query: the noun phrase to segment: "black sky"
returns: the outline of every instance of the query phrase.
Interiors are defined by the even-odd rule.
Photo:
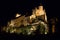
[[[50,0],[33,0],[35,1],[29,0],[22,0],[18,1],[2,1],[0,7],[1,5],[0,9],[1,7],[0,11],[1,9],[0,20],[0,25],[3,25],[7,23],[7,21],[8,21],[13,18],[14,18],[15,14],[18,12],[22,14],[22,15],[26,14],[27,11],[29,14],[30,16],[31,14],[32,9],[39,6],[41,2],[42,4],[46,10],[48,18],[54,17],[54,16],[58,17],[59,15],[59,10],[58,12],[59,6],[59,1],[52,0],[54,1]]]

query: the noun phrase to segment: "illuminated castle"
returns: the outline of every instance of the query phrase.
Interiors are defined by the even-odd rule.
[[[44,25],[44,27],[41,27],[42,30],[44,28],[46,29],[44,31],[47,31],[47,32],[44,33],[47,34],[48,30],[47,24],[45,22],[47,22],[47,16],[46,15],[45,9],[43,9],[43,6],[39,6],[38,9],[36,8],[32,10],[32,15],[25,17],[25,15],[24,16],[21,16],[22,15],[17,13],[15,17],[16,17],[16,19],[14,19],[8,22],[7,26],[8,28],[11,27],[11,28],[17,27],[18,28],[18,27],[21,27],[21,25],[23,25],[23,27],[26,27],[27,25],[30,25],[31,26],[31,30],[36,30],[37,29],[37,25],[39,25],[41,24]],[[16,29],[15,31],[17,31]],[[46,21],[44,22],[44,21]],[[43,20],[43,21],[42,21]],[[30,29],[29,29],[30,30]],[[41,32],[42,33],[42,32]]]
[[[32,15],[30,16],[30,18],[29,18],[32,23],[32,19],[36,19],[36,17],[38,17],[41,16],[42,19],[43,20],[47,22],[47,16],[46,16],[46,13],[45,10],[43,10],[43,6],[39,6],[39,8],[38,9],[36,8],[34,10],[32,10]],[[26,19],[28,17],[22,16],[20,14],[16,14],[16,17],[17,19],[11,20],[11,24],[10,25],[14,25],[14,24],[18,26],[18,25],[21,25],[23,22],[21,22],[23,20],[24,21],[24,26],[27,23],[27,19]],[[17,17],[18,17],[18,18]],[[26,19],[26,20],[25,19]]]
[[[38,10],[36,7],[33,11],[32,9],[32,16],[31,14],[30,19],[35,18],[41,16],[42,20],[46,21],[47,23],[47,18],[46,13],[44,8],[43,10],[43,6],[39,6]]]

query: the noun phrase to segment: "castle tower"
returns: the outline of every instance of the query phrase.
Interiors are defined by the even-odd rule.
[[[47,18],[46,13],[44,8],[43,10],[43,6],[39,6],[37,10],[37,8],[35,8],[35,14],[37,17],[41,16],[43,20],[45,20],[47,23]]]

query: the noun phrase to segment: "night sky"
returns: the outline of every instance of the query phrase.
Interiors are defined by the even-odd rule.
[[[19,1],[2,1],[0,6],[1,10],[0,8],[1,11],[0,16],[0,25],[6,25],[7,21],[8,21],[14,18],[14,17],[17,12],[23,14],[21,15],[25,15],[27,13],[25,12],[30,13],[27,15],[31,15],[32,11],[31,13],[32,9],[35,9],[33,8],[38,7],[40,4],[41,3],[44,7],[46,11],[48,18],[48,19],[52,17],[58,17],[59,15],[59,10],[58,12],[59,6],[59,2],[54,0],[55,1],[49,0],[33,0],[35,1],[29,0],[21,0]]]

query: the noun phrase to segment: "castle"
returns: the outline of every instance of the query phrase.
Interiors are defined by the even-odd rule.
[[[38,10],[36,7],[33,11],[32,9],[32,15],[28,17],[22,16],[18,14],[16,14],[16,19],[12,20],[10,20],[12,21],[8,24],[12,26],[14,25],[17,26],[21,26],[22,24],[25,25],[29,25],[27,24],[29,20],[31,23],[32,21],[32,19],[36,19],[36,16],[38,19],[39,15],[41,19],[47,22],[47,18],[45,10],[44,11],[43,6],[39,6]]]
[[[32,15],[26,17],[25,15],[24,16],[21,16],[22,15],[17,13],[15,17],[16,19],[13,19],[13,20],[9,21],[7,25],[7,32],[9,30],[11,33],[17,32],[17,28],[20,28],[19,31],[21,31],[22,26],[23,28],[26,28],[27,27],[30,26],[30,28],[29,31],[27,31],[27,29],[25,29],[25,30],[23,29],[24,31],[28,32],[28,34],[31,34],[31,32],[32,32],[38,29],[37,29],[39,27],[40,29],[39,29],[41,34],[43,33],[43,30],[46,35],[48,31],[48,27],[46,23],[47,22],[47,16],[46,15],[45,9],[43,9],[43,6],[40,6],[39,7],[32,10]],[[12,27],[12,31],[10,31]],[[13,29],[14,27],[15,29]],[[9,29],[10,29],[10,30]],[[29,32],[30,31],[30,32]]]

